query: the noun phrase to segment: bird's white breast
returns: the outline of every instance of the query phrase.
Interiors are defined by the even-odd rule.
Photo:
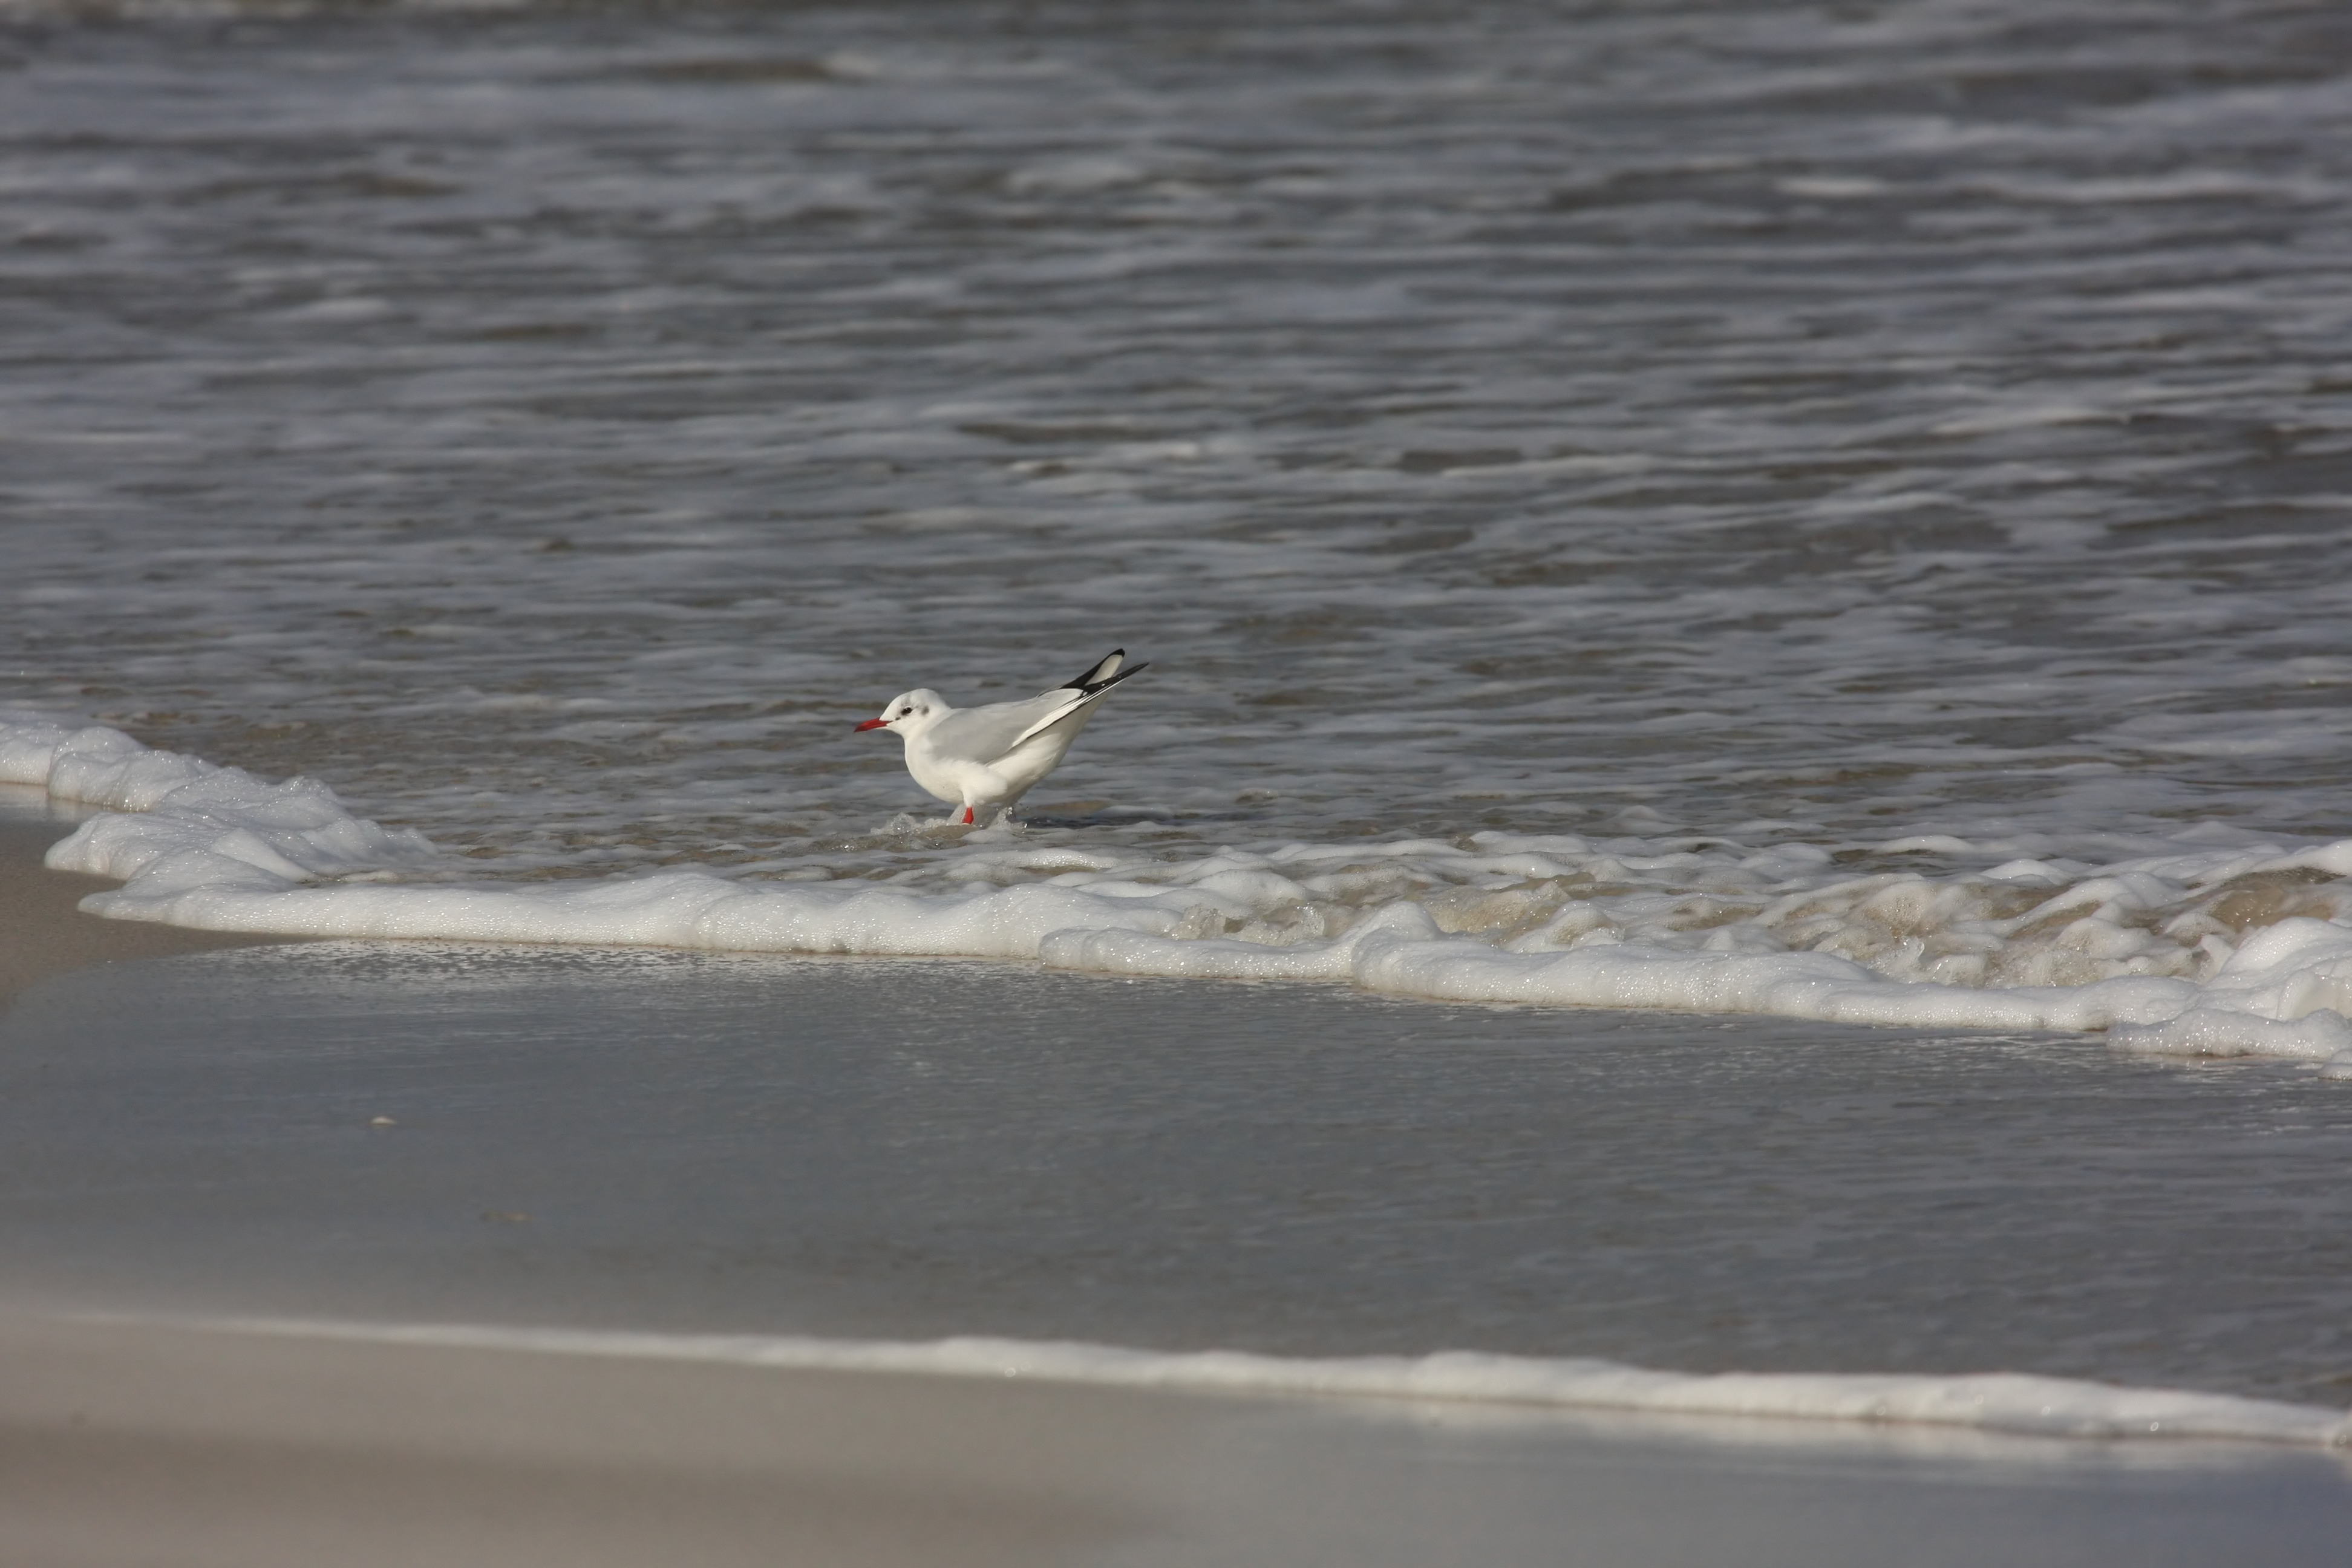
[[[992,770],[969,761],[942,757],[929,745],[928,735],[908,736],[906,747],[907,764],[911,776],[929,794],[945,802],[961,802],[969,798],[968,784],[985,784]]]

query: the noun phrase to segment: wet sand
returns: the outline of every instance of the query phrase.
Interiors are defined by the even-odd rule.
[[[2252,1446],[2065,1443],[1808,1426],[1557,1416],[1506,1410],[1178,1394],[869,1373],[835,1373],[308,1338],[89,1314],[163,1314],[129,1268],[102,1301],[16,1299],[0,1313],[0,1560],[31,1568],[74,1565],[559,1564],[577,1568],[668,1560],[707,1564],[1382,1564],[1572,1563],[1622,1568],[1909,1563],[2332,1564],[2352,1523],[2352,1493],[2342,1456]],[[71,904],[96,882],[41,869],[38,850],[70,824],[18,821],[1,828],[0,952],[16,989],[75,968],[247,944],[244,940],[81,917]]]
[[[1328,1564],[1359,1568],[1561,1563],[1607,1568],[1948,1563],[2332,1564],[2352,1517],[2341,1461],[2318,1453],[2032,1442],[1739,1424],[1575,1420],[1463,1408],[1397,1407],[403,1345],[0,1314],[0,1557],[25,1568],[104,1563],[365,1568],[420,1563],[588,1568],[662,1561],[729,1564]]]
[[[71,820],[49,820],[39,815],[35,793],[11,788],[5,793],[26,799],[0,801],[0,1007],[18,993],[54,975],[98,964],[258,944],[294,939],[198,931],[154,924],[110,921],[80,912],[77,906],[88,894],[118,885],[106,879],[48,870],[41,861],[48,847],[72,831]]]
[[[15,1564],[443,1564],[831,1563],[1043,1563],[1145,1527],[1146,1518],[1119,1476],[1200,1436],[1181,1408],[1057,1391],[939,1389],[890,1379],[744,1377],[723,1370],[457,1353],[16,1317],[0,1320],[0,1556]]]

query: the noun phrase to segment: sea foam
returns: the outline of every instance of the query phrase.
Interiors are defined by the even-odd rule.
[[[1209,1392],[1496,1404],[1553,1409],[1952,1428],[2047,1437],[2217,1439],[2318,1447],[2352,1447],[2352,1419],[2336,1409],[2189,1391],[2124,1386],[2021,1373],[1931,1375],[1660,1372],[1592,1358],[1543,1358],[1453,1351],[1423,1356],[1283,1357],[1229,1351],[1164,1352],[1080,1342],[958,1337],[931,1342],[856,1341],[801,1336],[693,1335],[460,1324],[404,1324],[266,1319],[207,1320],[205,1327],[269,1334],[538,1352]]]
[[[2289,1058],[2352,1075],[2352,841],[2297,844],[2190,831],[2156,852],[2103,864],[2011,855],[2021,845],[1906,838],[1874,847],[1872,858],[1932,856],[1963,869],[1851,871],[1821,846],[1500,834],[1334,845],[1290,842],[1169,858],[1128,846],[1040,842],[1015,827],[971,835],[950,852],[889,875],[763,879],[688,866],[634,876],[496,881],[409,831],[359,819],[316,780],[277,782],[142,745],[116,731],[0,715],[0,777],[107,807],[49,851],[48,865],[123,881],[84,900],[90,913],[216,930],[344,937],[663,945],[703,949],[1034,960],[1056,968],[1131,974],[1345,984],[1391,994],[1478,1003],[1675,1010],[1910,1026],[2112,1031],[2114,1044],[2142,1053]]]

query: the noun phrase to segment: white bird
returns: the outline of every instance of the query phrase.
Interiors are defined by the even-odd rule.
[[[1057,766],[1100,700],[1113,686],[1149,667],[1141,664],[1121,670],[1125,650],[1116,649],[1076,679],[1024,700],[958,710],[931,689],[916,689],[893,699],[877,717],[858,723],[857,731],[888,728],[903,738],[908,769],[917,783],[934,797],[961,805],[961,824],[976,824],[976,811],[1006,812]]]

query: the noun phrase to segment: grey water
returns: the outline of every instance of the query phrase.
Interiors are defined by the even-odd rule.
[[[1599,829],[1867,849],[1905,836],[2032,833],[2055,854],[2200,826],[2345,836],[2352,481],[2352,11],[2287,4],[1012,5],[18,6],[0,23],[0,699],[271,776],[306,773],[501,876],[595,875],[667,861],[859,875],[955,848],[875,844],[913,787],[847,724],[919,683],[961,700],[1026,694],[1121,644],[1152,664],[1034,800],[1038,837],[1199,855],[1224,843]],[[0,1239],[13,1288],[226,1306],[877,1334],[989,1331],[1296,1352],[1509,1349],[1703,1370],[2037,1372],[2347,1403],[2346,1088],[2284,1066],[2137,1061],[2095,1040],[1393,1004],[1338,990],[1119,982],[981,966],[406,947],[251,952],[67,976],[0,1017]]]
[[[518,873],[867,856],[849,842],[921,797],[845,724],[916,684],[961,701],[1037,690],[1119,643],[1155,666],[1034,804],[1047,818],[1171,844],[1636,824],[1829,843],[2024,826],[2069,841],[2199,822],[2343,835],[2346,648],[2352,16],[2329,5],[2032,3],[1443,5],[253,5],[21,6],[0,19],[0,511],[9,531],[0,699],[116,722],[149,742],[275,775],[311,772],[375,815]]]
[[[946,962],[832,961],[647,951],[324,943],[150,962],[63,976],[0,1015],[0,1246],[12,1291],[101,1306],[912,1338],[968,1333],[1306,1354],[1471,1349],[1597,1357],[1687,1370],[2034,1373],[2343,1404],[2352,1391],[2351,1097],[2306,1071],[2243,1062],[2206,1069],[2115,1059],[2095,1040],[1391,1002],[1323,988],[1120,980]]]

